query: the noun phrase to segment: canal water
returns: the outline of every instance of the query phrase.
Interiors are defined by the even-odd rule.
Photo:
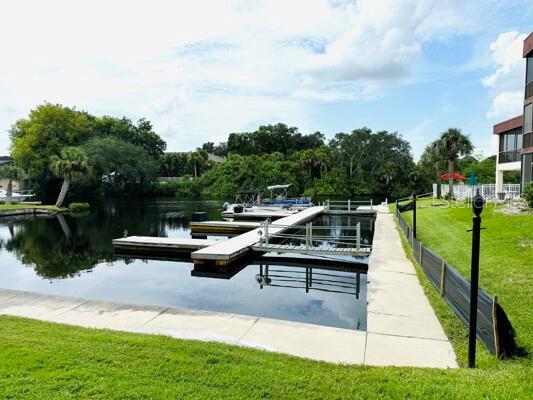
[[[220,220],[221,201],[182,201],[174,199],[130,200],[116,199],[100,204],[84,215],[71,215],[7,218],[0,218],[0,287],[5,288],[140,304],[167,306],[242,314],[360,330],[366,330],[366,274],[333,265],[321,266],[306,261],[288,262],[271,257],[266,261],[252,261],[228,276],[195,272],[193,264],[187,260],[146,259],[113,255],[112,239],[126,235],[190,237],[189,225],[192,212],[206,211],[210,220]],[[348,216],[321,216],[314,225],[332,225],[329,235],[345,235],[342,226],[352,226],[361,221],[363,243],[371,243],[373,232],[373,218]]]

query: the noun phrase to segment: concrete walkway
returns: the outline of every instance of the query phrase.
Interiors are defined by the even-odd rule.
[[[378,210],[373,241],[373,250],[369,260],[367,280],[367,342],[365,352],[365,363],[373,365],[410,365],[434,367],[457,367],[455,354],[418,280],[414,267],[404,252],[398,231],[392,215],[386,206],[380,205]]]
[[[412,265],[404,254],[392,215],[388,214],[385,208],[381,208],[376,221],[373,252],[370,258],[368,276],[368,303],[367,332],[224,313],[198,311],[152,306],[141,306],[0,289],[0,314],[19,316],[92,328],[103,328],[124,331],[166,335],[177,338],[215,341],[279,352],[313,359],[338,363],[376,365],[412,366],[442,368],[457,368],[454,352],[421,288]]]

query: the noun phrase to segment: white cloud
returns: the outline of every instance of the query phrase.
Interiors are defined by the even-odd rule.
[[[523,100],[525,62],[522,56],[523,42],[527,34],[520,34],[516,31],[501,33],[495,41],[490,44],[492,59],[495,70],[492,74],[486,77],[482,81],[483,85],[489,88],[492,101],[491,109],[487,113],[488,118],[503,119],[518,115],[522,112]]]
[[[125,115],[133,119],[148,117],[167,141],[171,150],[191,149],[207,140],[221,140],[231,131],[254,128],[259,123],[283,121],[310,130],[314,107],[323,102],[373,99],[386,87],[403,82],[411,75],[421,55],[425,42],[472,31],[473,27],[464,21],[463,14],[474,15],[474,7],[457,0],[393,1],[330,1],[325,0],[257,1],[239,0],[227,1],[109,1],[73,2],[69,0],[41,1],[20,0],[0,3],[0,15],[4,16],[0,29],[0,152],[7,150],[8,138],[5,130],[18,118],[25,117],[30,109],[46,100],[80,108],[96,114]]]

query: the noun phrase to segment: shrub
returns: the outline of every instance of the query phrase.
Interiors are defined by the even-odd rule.
[[[87,203],[78,203],[74,202],[76,203],[70,203],[68,207],[70,211],[79,213],[82,212],[87,211],[90,209],[90,205]]]
[[[529,182],[524,188],[522,194],[525,199],[527,202],[529,207],[532,208],[533,208],[533,182]]]

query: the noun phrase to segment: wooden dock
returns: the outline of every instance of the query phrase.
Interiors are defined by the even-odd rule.
[[[152,237],[136,236],[125,237],[127,238],[114,239],[112,242],[115,249],[130,250],[154,251],[187,252],[196,251],[203,248],[213,246],[220,242],[215,240],[196,239],[184,238]]]
[[[293,215],[298,214],[298,212],[289,213],[289,212],[281,210],[256,210],[252,211],[247,211],[240,213],[223,213],[223,218],[232,218],[236,220],[265,220],[268,218],[272,220],[276,220],[284,218]]]
[[[190,224],[191,234],[206,234],[215,235],[238,234],[244,233],[249,231],[260,227],[260,222],[240,221],[206,221],[204,222],[191,222]]]
[[[259,242],[261,236],[260,227],[253,230],[230,239],[196,251],[191,254],[191,258],[195,264],[212,263],[219,265],[227,265],[253,250],[251,247]],[[291,225],[298,225],[312,219],[321,214],[324,210],[324,206],[315,206],[278,220],[275,225],[269,228],[269,234],[281,233],[289,229]]]

